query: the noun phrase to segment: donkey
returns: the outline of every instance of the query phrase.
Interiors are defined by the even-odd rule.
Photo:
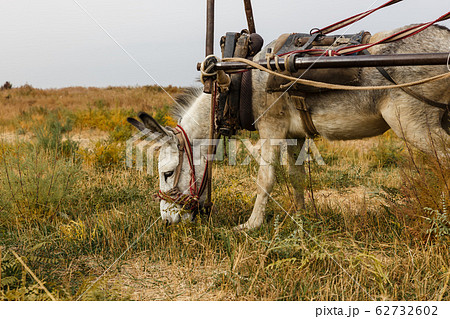
[[[379,135],[390,129],[399,137],[426,152],[430,150],[430,145],[450,145],[450,123],[448,110],[429,105],[399,89],[351,91],[338,91],[332,90],[309,96],[307,100],[313,123],[320,135],[330,140],[341,140],[360,139]],[[187,141],[180,139],[180,130],[160,126],[151,116],[144,113],[138,114],[143,123],[131,118],[127,120],[140,130],[149,130],[165,137],[167,141],[161,147],[158,164],[160,184],[160,195],[173,193],[189,197],[187,202],[198,200],[200,204],[204,203],[206,195],[199,192],[193,194],[193,182],[195,187],[204,177],[206,170],[206,159],[192,165],[190,160],[183,160],[187,155],[178,148],[185,149],[189,140],[204,139],[208,138],[211,95],[199,93],[184,99],[184,108],[178,108],[179,124],[186,134]],[[299,116],[299,112],[288,93],[266,93],[267,73],[253,69],[253,113],[261,139],[297,139],[297,145],[288,145],[289,179],[293,186],[297,207],[304,207],[304,186],[305,171],[303,166],[294,165],[307,135]],[[450,47],[450,30],[441,26],[432,26],[419,34],[400,41],[371,47],[369,51],[372,55],[393,54],[448,52]],[[260,165],[257,178],[257,195],[251,216],[248,221],[235,228],[239,230],[248,230],[260,227],[263,223],[266,205],[275,182],[275,163],[278,157],[280,147],[271,143],[263,143],[261,147],[261,161],[267,165]],[[449,72],[448,66],[419,66],[386,68],[392,77],[404,83]],[[428,99],[448,106],[450,102],[450,77],[444,79],[411,88]],[[160,205],[161,218],[171,225],[185,219],[192,220],[194,213],[183,209],[185,203],[180,203],[163,196]],[[374,68],[362,68],[360,86],[377,86],[391,84]],[[371,43],[399,31],[399,30],[374,34]],[[273,41],[254,58],[255,62],[264,57],[268,48],[275,46]],[[204,158],[206,154],[205,148],[200,153]],[[444,146],[440,154],[446,156]]]

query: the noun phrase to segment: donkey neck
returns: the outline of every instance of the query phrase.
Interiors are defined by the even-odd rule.
[[[180,126],[185,130],[188,135],[190,139],[203,139],[208,137],[209,127],[210,111],[211,95],[203,93],[201,93],[194,101],[191,106],[186,109],[179,123]]]

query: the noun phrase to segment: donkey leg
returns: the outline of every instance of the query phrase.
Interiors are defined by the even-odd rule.
[[[239,231],[244,230],[249,230],[258,228],[263,224],[265,213],[265,208],[276,179],[274,163],[279,153],[279,147],[275,145],[271,145],[270,141],[266,140],[261,147],[261,161],[256,182],[257,184],[257,197],[250,218],[243,224],[236,226],[235,230]]]
[[[275,165],[280,149],[279,141],[286,138],[288,133],[290,121],[288,115],[288,106],[284,97],[283,99],[281,93],[265,94],[265,81],[259,92],[253,98],[259,101],[256,113],[258,131],[261,139],[266,141],[261,145],[261,161],[256,182],[257,184],[257,197],[250,217],[247,222],[236,227],[235,230],[248,230],[260,227],[264,221],[265,209],[276,179],[275,172]]]
[[[305,209],[304,191],[305,187],[305,178],[306,178],[304,166],[303,164],[299,165],[295,164],[298,158],[306,138],[297,139],[297,145],[288,145],[288,153],[289,167],[288,171],[289,177],[290,182],[293,188],[294,197],[297,210],[298,209]]]

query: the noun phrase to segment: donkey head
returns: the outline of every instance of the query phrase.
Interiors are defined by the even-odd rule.
[[[199,204],[205,200],[201,197],[204,186],[204,176],[200,175],[201,185],[197,185],[196,169],[205,175],[206,169],[203,160],[200,165],[195,166],[192,153],[192,147],[186,134],[183,129],[179,126],[175,128],[163,127],[152,117],[144,112],[140,112],[138,116],[142,122],[132,118],[127,118],[128,122],[147,135],[152,136],[151,140],[157,139],[157,143],[159,143],[159,157],[158,161],[159,183],[160,190],[158,195],[161,200],[160,205],[161,218],[169,224],[174,224],[178,223],[182,220],[192,220],[199,207]]]

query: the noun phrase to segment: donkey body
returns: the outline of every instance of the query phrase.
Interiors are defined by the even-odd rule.
[[[307,100],[313,123],[320,135],[330,140],[342,140],[359,139],[379,135],[391,128],[399,137],[406,140],[421,150],[428,151],[431,143],[436,147],[450,144],[450,124],[448,111],[426,104],[398,89],[366,91],[329,91],[307,96]],[[298,207],[304,207],[303,183],[305,171],[303,167],[294,165],[307,134],[300,119],[299,113],[288,93],[266,93],[267,73],[253,70],[253,113],[261,139],[298,139],[297,146],[288,146],[289,170],[290,180],[293,186]],[[448,52],[450,47],[450,30],[444,27],[432,26],[418,35],[389,44],[375,46],[368,49],[373,55],[390,54],[425,53]],[[257,196],[250,219],[236,229],[251,229],[259,227],[264,219],[265,207],[275,182],[275,169],[274,165],[279,153],[279,146],[264,142],[261,147],[261,160],[270,165],[260,165],[257,180]],[[200,94],[189,102],[189,107],[184,110],[179,122],[191,139],[206,139],[208,134],[210,107],[210,95]],[[177,148],[177,141],[170,130],[155,126],[157,122],[140,126],[132,123],[140,129],[145,127],[153,131],[158,131],[170,137],[170,142],[163,145],[160,154],[159,162],[160,186],[161,190],[167,190],[174,186],[171,177],[178,163]],[[392,77],[401,83],[410,82],[448,72],[448,66],[423,66],[386,68]],[[431,100],[446,104],[450,104],[450,78],[413,87],[413,90]],[[362,68],[360,86],[375,86],[391,84],[374,68]],[[170,223],[176,223],[182,219],[179,205],[161,201],[161,216]],[[183,191],[189,188],[189,168],[184,160],[178,188]],[[383,38],[399,30],[375,34],[371,41]],[[261,51],[254,59],[256,61],[265,56],[267,49],[273,46],[274,41]],[[197,178],[201,179],[205,163],[201,161],[197,170]],[[204,194],[199,201],[205,201]]]

